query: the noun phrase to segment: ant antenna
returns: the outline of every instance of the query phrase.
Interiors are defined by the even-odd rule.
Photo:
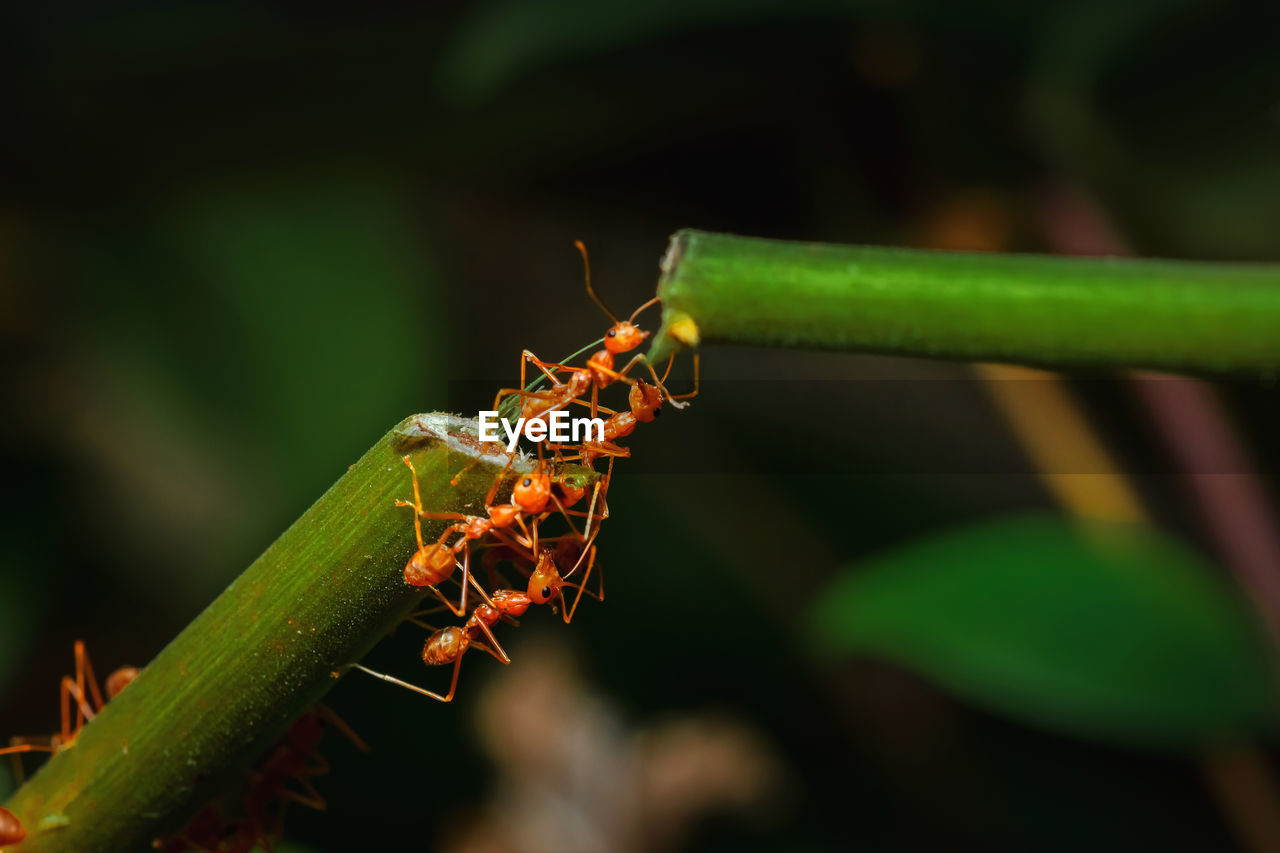
[[[583,242],[575,239],[574,244],[581,254],[584,262],[584,273],[586,289],[589,296],[614,323],[615,325],[619,322],[616,317],[604,304],[592,289],[590,274],[588,255],[587,250]]]
[[[660,302],[662,297],[657,295],[637,308],[630,317],[628,322],[634,322],[635,318],[642,312],[649,307]]]

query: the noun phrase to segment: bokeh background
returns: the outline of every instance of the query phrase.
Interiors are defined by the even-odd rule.
[[[155,3],[11,5],[3,14],[6,129],[0,195],[0,344],[5,354],[0,565],[0,733],[43,733],[57,728],[57,683],[82,637],[100,669],[147,661],[379,436],[409,412],[474,411],[515,378],[522,348],[557,359],[599,336],[607,322],[584,296],[574,238],[588,243],[598,292],[620,313],[650,297],[668,235],[683,226],[783,238],[983,250],[1120,253],[1195,259],[1276,260],[1280,218],[1280,6],[1201,0],[893,4],[798,0],[399,4]],[[293,850],[874,850],[1277,849],[1280,808],[1268,737],[1274,717],[1268,587],[1280,402],[1269,377],[1176,387],[1114,374],[1049,378],[922,361],[835,354],[707,350],[701,398],[638,432],[609,494],[613,516],[600,540],[609,600],[583,606],[571,627],[542,612],[508,633],[512,667],[468,658],[457,703],[443,708],[371,680],[344,679],[329,702],[373,747],[367,756],[332,737],[325,814],[292,809],[287,832]],[[427,684],[414,631],[402,630],[374,652],[372,665]],[[1079,517],[1152,525],[1165,538],[1102,544],[1073,526]]]

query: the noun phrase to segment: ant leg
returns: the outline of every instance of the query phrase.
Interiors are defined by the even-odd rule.
[[[522,364],[522,386],[525,386],[523,368],[523,363],[532,363],[537,366],[547,379],[554,384],[558,384],[558,380],[552,369],[567,370],[574,371],[582,368],[574,368],[569,366],[556,363],[543,361],[527,349],[523,351],[522,357],[524,361]]]
[[[461,591],[459,604],[455,607],[441,591],[434,585],[428,587],[456,617],[465,617],[467,610],[468,587],[474,587],[487,604],[492,604],[490,597],[470,572],[470,550],[468,541],[463,539],[462,577],[460,583]]]
[[[505,397],[518,396],[522,398],[531,398],[541,400],[549,403],[555,402],[557,398],[553,395],[545,391],[530,391],[523,388],[502,388],[498,392],[494,400],[494,411],[501,411],[500,405]]]
[[[574,511],[567,509],[556,495],[552,494],[550,498],[556,509],[564,519],[569,526],[572,536],[585,542],[590,532],[589,524],[591,516],[590,512]],[[583,517],[588,519],[588,527],[585,535],[577,529],[577,526],[573,520],[573,516]],[[543,514],[543,518],[550,516],[550,511]]]
[[[594,539],[591,533],[591,525],[598,501],[603,501],[613,472],[614,457],[610,456],[605,477],[594,484],[592,499],[587,515],[586,528],[586,537]],[[600,523],[609,517],[607,503],[605,503],[601,512]],[[603,493],[601,487],[602,481],[604,485]]]
[[[694,377],[694,390],[688,393],[667,398],[671,401],[690,398],[697,396],[700,389],[700,353],[693,353]],[[667,369],[669,373],[670,365]],[[674,359],[674,353],[671,358]]]
[[[376,678],[423,695],[441,702],[448,702],[452,701],[456,688],[462,655],[456,659],[450,688],[447,694],[443,695],[430,691],[397,678],[388,674],[377,672],[358,663],[351,664],[350,666]]]
[[[593,384],[592,397],[592,402],[590,402],[576,398],[569,401],[569,403],[587,407],[592,409],[592,417],[597,417],[601,415],[608,416],[617,415],[617,410],[604,406],[598,404],[598,389]]]
[[[57,747],[50,744],[33,742],[36,740],[22,737],[11,737],[9,747],[0,748],[0,755],[9,754],[21,754],[31,752],[46,752],[53,753],[57,751]]]
[[[370,746],[331,708],[323,703],[318,703],[313,707],[314,712],[344,735],[356,748],[363,752],[370,752]]]
[[[510,659],[506,657],[505,651],[501,651],[501,655],[496,651],[485,643],[478,640],[472,640],[470,644],[469,648],[473,648],[478,649],[494,657],[502,663],[506,664],[510,664]]]
[[[470,555],[470,548],[468,547],[464,555],[464,586],[468,581],[488,606],[492,606],[493,602],[489,595],[484,589],[480,583],[470,571],[469,563]]]
[[[596,508],[597,502],[600,496],[600,491],[601,481],[597,480],[593,487],[592,499],[588,510],[588,514],[586,522],[586,534],[590,536],[592,523]],[[612,473],[613,459],[611,456],[608,465],[609,476]]]
[[[619,371],[597,365],[593,369],[608,377],[613,381],[620,381],[632,386],[636,384],[635,380],[626,375],[632,365],[636,362],[644,359],[643,354],[637,354],[628,365]]]
[[[495,542],[499,543],[519,555],[526,553],[536,553],[531,539],[527,537],[523,538],[501,528],[494,528],[489,534]]]
[[[419,518],[442,520],[451,520],[461,522],[465,522],[473,517],[457,512],[440,512],[421,510],[417,512]],[[448,529],[449,532],[453,532],[455,528],[462,529],[467,525],[463,524],[451,525]],[[397,501],[396,506],[413,506],[411,503],[403,501]]]
[[[485,644],[474,640],[470,643],[474,647],[479,648],[487,652],[504,664],[508,664],[512,661],[499,643],[489,627],[484,623],[477,620],[477,624],[488,639],[492,645],[492,648]]]
[[[484,505],[486,507],[492,506],[498,489],[505,480],[510,469],[516,457],[516,453],[514,451],[508,455],[508,461],[494,481],[490,489],[485,498]]]
[[[600,574],[600,591],[598,595],[594,595],[586,590],[586,584],[593,570],[596,554],[596,549],[593,544],[589,543],[588,548],[579,559],[578,563],[565,576],[571,576],[577,569],[583,558],[590,554],[582,579],[576,583],[565,583],[564,586],[576,586],[578,592],[571,607],[564,611],[564,623],[569,624],[584,593],[590,594],[602,601],[604,600],[603,577],[603,569]]]
[[[445,608],[458,617],[465,615],[465,606],[455,607],[443,593],[435,585],[430,585],[426,588],[437,597],[441,601]],[[465,603],[465,591],[462,598]]]
[[[318,811],[327,811],[327,803],[311,783],[305,780],[297,780],[307,791],[306,795],[284,788],[279,792],[282,798],[290,800]]]
[[[16,736],[10,739],[10,746],[6,748],[0,748],[0,755],[10,755],[11,757],[14,779],[20,784],[25,781],[25,774],[21,759],[22,754],[33,752],[42,752],[55,753],[58,748],[51,743],[37,743],[28,738]]]
[[[419,552],[425,548],[423,540],[420,517],[423,511],[420,496],[419,484],[416,474],[416,470],[409,456],[405,455],[401,460],[410,468],[413,487],[414,499],[412,505],[400,500],[396,500],[396,506],[411,506],[415,509],[414,522],[416,539]]]
[[[684,408],[689,404],[676,402],[682,397],[671,395],[664,383],[665,377],[659,378],[652,364],[643,353],[637,353],[620,372],[625,375],[638,362],[643,363],[650,373],[656,385],[668,402],[678,409]],[[668,366],[668,374],[675,355],[671,355]]]
[[[60,687],[61,723],[62,721],[61,738],[63,743],[71,743],[82,729],[85,723],[93,719],[95,714],[88,704],[84,693],[80,685],[74,680],[67,676],[62,676]],[[76,709],[76,720],[75,727],[71,729],[70,718],[70,708],[74,698]]]
[[[77,664],[77,672],[79,673],[82,667],[92,701],[92,706],[95,712],[101,712],[106,703],[99,689],[98,682],[90,661],[84,641],[77,640],[75,644],[75,652]]]
[[[475,467],[483,460],[483,456],[477,455],[450,479],[450,485],[455,488],[464,476]]]
[[[462,563],[463,575],[461,583],[461,590],[459,603],[456,608],[449,601],[435,586],[429,587],[456,617],[464,617],[466,613],[466,606],[468,587],[468,582],[470,578],[469,565],[469,549],[466,538],[462,540],[463,559]],[[455,566],[458,564],[455,555]]]

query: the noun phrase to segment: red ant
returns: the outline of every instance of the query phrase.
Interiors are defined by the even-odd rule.
[[[24,840],[27,834],[20,820],[12,812],[0,807],[0,845],[16,844]]]
[[[560,457],[562,461],[584,461],[589,464],[603,455],[610,458],[610,469],[604,480],[607,484],[612,472],[612,462],[615,457],[630,457],[630,449],[617,444],[616,439],[630,435],[639,423],[647,423],[655,420],[661,415],[662,395],[659,389],[637,379],[628,395],[629,410],[616,413],[605,421],[602,441],[586,441],[576,446],[579,450],[578,454]]]
[[[583,259],[585,284],[588,295],[613,323],[603,336],[604,348],[588,358],[586,367],[581,368],[542,360],[526,349],[522,352],[520,388],[501,389],[495,398],[493,409],[497,411],[503,398],[510,395],[520,395],[524,401],[521,407],[521,417],[534,420],[574,402],[590,406],[594,418],[599,411],[597,392],[615,381],[631,381],[626,375],[637,362],[644,362],[657,386],[665,392],[665,388],[651,365],[639,353],[621,370],[615,369],[615,357],[636,349],[651,334],[635,326],[634,320],[644,310],[660,301],[657,296],[638,307],[627,320],[619,320],[600,299],[592,287],[587,250],[582,241],[574,241]],[[535,365],[552,384],[547,390],[527,391],[526,371],[529,364]],[[580,399],[589,389],[592,395],[589,405]],[[554,371],[566,372],[569,377],[560,382]],[[673,402],[679,398],[667,394],[668,399]]]
[[[22,753],[37,751],[54,753],[71,747],[85,724],[93,719],[105,706],[107,701],[114,698],[139,675],[140,670],[134,667],[121,667],[110,673],[105,684],[106,695],[105,699],[96,679],[83,641],[77,640],[74,645],[76,664],[75,678],[63,675],[60,685],[61,728],[58,734],[40,738],[11,737],[9,747],[0,748],[0,755],[9,754],[15,756]],[[76,708],[74,727],[72,723],[71,708],[73,699]],[[22,776],[21,765],[17,763],[18,777]]]
[[[688,405],[677,402],[698,395],[698,355],[694,355],[695,390],[690,393],[672,396],[667,390],[665,384],[674,361],[674,354],[670,357],[663,377],[659,379],[653,367],[643,354],[636,354],[621,371],[614,371],[615,356],[635,349],[651,333],[642,331],[634,325],[634,318],[650,306],[661,301],[657,296],[638,307],[626,321],[619,321],[597,296],[591,286],[588,256],[585,246],[581,241],[574,241],[583,258],[586,287],[589,296],[615,324],[606,332],[604,339],[605,349],[595,353],[587,360],[587,368],[591,373],[598,388],[603,388],[612,381],[622,380],[636,362],[642,361],[651,374],[657,388],[668,401],[678,408]],[[553,366],[563,368],[563,364]]]
[[[422,655],[423,663],[429,665],[455,664],[448,693],[443,695],[430,691],[389,675],[372,670],[357,663],[351,666],[368,674],[442,702],[450,702],[455,695],[462,657],[473,646],[489,653],[504,664],[510,663],[510,659],[492,634],[491,627],[504,616],[517,617],[523,614],[530,604],[529,598],[515,590],[497,589],[487,603],[478,604],[464,626],[452,626],[434,631],[424,644]],[[490,641],[492,647],[479,640],[481,635]]]
[[[604,593],[602,572],[598,594],[587,591],[586,585],[595,564],[596,550],[593,539],[584,543],[575,542],[567,539],[560,542],[560,547],[553,551],[545,548],[540,552],[534,567],[530,572],[527,585],[527,595],[534,604],[545,604],[559,598],[564,622],[569,624],[584,593],[603,601]],[[574,588],[578,590],[572,605],[568,604],[563,595],[563,587]],[[574,574],[586,559],[586,566],[581,581],[571,582],[565,579]],[[575,560],[570,571],[562,576],[558,565],[571,559]],[[573,551],[581,548],[580,552],[575,555]]]
[[[282,835],[283,805],[272,814],[269,809],[275,801],[294,801],[320,811],[327,809],[327,803],[309,780],[329,773],[329,763],[317,752],[327,723],[338,729],[361,751],[368,752],[368,746],[338,715],[322,703],[302,715],[249,774],[249,786],[233,796],[239,805],[225,797],[205,808],[188,824],[182,835],[168,840],[158,839],[151,846],[166,853],[176,853],[192,849],[222,853],[247,853],[260,847],[268,852],[272,850],[270,838]],[[242,815],[230,823],[224,815],[223,805],[242,811]],[[302,787],[303,794],[288,786],[294,782]]]
[[[314,777],[326,775],[329,771],[329,762],[317,751],[325,731],[323,723],[327,723],[338,729],[362,752],[369,752],[369,747],[336,713],[321,703],[297,719],[291,726],[285,737],[276,745],[268,756],[251,774],[252,783],[245,801],[250,820],[259,825],[266,825],[266,808],[273,801],[279,799],[291,800],[319,811],[327,809],[326,801],[309,780]],[[299,784],[305,793],[300,793],[287,786],[292,782]]]
[[[589,296],[613,323],[604,336],[604,349],[596,352],[587,360],[587,366],[597,387],[601,389],[611,382],[623,379],[636,362],[644,359],[643,355],[636,355],[621,371],[614,371],[615,356],[635,350],[651,333],[640,330],[634,323],[634,319],[647,308],[659,302],[661,298],[655,297],[638,307],[626,321],[619,321],[592,289],[587,249],[581,240],[576,240],[574,244],[583,257],[586,290]],[[657,383],[662,386],[651,365],[644,361]]]
[[[605,500],[612,473],[612,464],[615,457],[629,457],[630,450],[615,443],[617,439],[631,435],[638,423],[652,422],[660,416],[663,397],[661,390],[640,380],[630,381],[631,386],[628,397],[629,411],[613,412],[603,425],[601,441],[588,440],[579,445],[549,445],[556,453],[557,462],[583,461],[590,464],[603,455],[609,457],[609,467],[605,475],[594,487],[591,508],[586,512],[565,510],[586,495],[586,489],[570,485],[562,476],[554,482],[565,497],[560,503],[562,514],[584,516],[587,520],[583,540],[592,537],[592,521],[599,506],[598,519],[602,521],[610,516]],[[564,456],[560,451],[575,447],[579,448],[578,455]]]
[[[413,502],[397,500],[395,505],[412,507],[415,511],[414,520],[417,549],[405,566],[404,577],[408,584],[419,587],[426,586],[457,616],[465,615],[468,585],[473,585],[482,597],[488,598],[483,589],[471,574],[469,542],[491,533],[505,540],[505,530],[514,524],[519,526],[529,542],[529,532],[521,516],[522,512],[534,510],[541,512],[550,496],[550,478],[542,476],[527,476],[513,487],[513,504],[494,505],[493,501],[507,469],[497,477],[485,499],[488,518],[452,512],[432,513],[423,509],[416,471],[410,458],[406,456],[402,459],[411,472],[414,496]],[[464,552],[460,603],[455,607],[435,586],[451,576],[457,564],[458,551]],[[427,545],[422,538],[421,518],[453,520],[459,522],[446,528],[435,543]],[[451,546],[447,546],[444,541],[455,532],[463,535]]]
[[[423,509],[416,470],[408,456],[402,458],[411,471],[414,491],[414,502],[396,501],[397,506],[412,506],[415,511],[415,532],[418,548],[405,566],[405,581],[414,586],[429,586],[456,617],[466,613],[467,586],[473,584],[482,597],[486,595],[470,571],[470,542],[492,534],[501,541],[536,549],[538,542],[538,527],[546,512],[549,503],[553,503],[572,525],[570,515],[585,515],[590,523],[591,512],[568,511],[552,491],[552,479],[541,458],[536,469],[518,479],[512,490],[512,504],[493,505],[497,489],[505,479],[514,455],[494,481],[484,501],[489,517],[452,512],[433,512]],[[462,593],[458,607],[453,606],[435,586],[452,575],[460,550],[463,554]],[[423,518],[456,521],[443,531],[435,544],[424,544],[420,524]],[[518,526],[524,538],[514,537],[506,531],[513,526]],[[446,545],[446,540],[455,533],[461,534],[453,545]],[[531,525],[525,525],[524,516],[531,516]]]
[[[443,695],[355,663],[351,666],[379,679],[405,688],[441,702],[451,702],[455,696],[462,658],[470,648],[475,647],[490,654],[506,665],[511,660],[492,632],[492,626],[504,618],[513,619],[523,615],[531,604],[545,604],[558,597],[563,601],[563,587],[578,587],[579,593],[573,605],[574,610],[585,588],[580,585],[563,580],[555,561],[556,549],[545,546],[541,551],[525,592],[511,589],[496,589],[488,603],[479,603],[463,627],[452,626],[434,631],[424,644],[422,655],[424,664],[432,666],[454,664],[449,691]],[[590,552],[590,558],[584,580],[589,574],[595,558],[595,547],[589,542],[578,563]],[[566,610],[565,623],[571,622],[573,610]],[[576,563],[569,575],[579,567]]]
[[[561,587],[579,588],[579,599],[583,592],[602,601],[604,594],[602,573],[599,592],[595,593],[582,589],[590,575],[595,562],[596,550],[593,539],[585,541],[569,536],[544,539],[538,557],[532,557],[531,552],[504,545],[495,545],[487,549],[482,563],[490,578],[491,584],[496,586],[497,566],[504,561],[511,561],[527,579],[527,594],[533,604],[543,604],[560,597]],[[569,583],[564,579],[573,575],[586,559],[587,567],[581,583]],[[570,606],[562,600],[562,610],[566,624],[571,621],[577,605],[578,599]],[[565,575],[560,574],[558,566],[572,564],[573,568]],[[532,568],[519,567],[519,563],[533,561]]]

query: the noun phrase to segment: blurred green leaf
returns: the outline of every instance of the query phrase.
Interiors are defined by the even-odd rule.
[[[29,655],[33,630],[45,614],[48,602],[48,590],[41,585],[32,582],[33,575],[28,566],[38,564],[38,560],[21,553],[21,549],[7,545],[0,553],[0,614],[0,695],[10,695],[10,684]],[[0,791],[5,783],[5,777],[0,774]]]
[[[112,495],[108,545],[137,576],[166,586],[166,596],[201,603],[225,584],[228,571],[254,552],[347,465],[378,431],[408,412],[443,406],[452,327],[445,283],[413,215],[413,198],[390,179],[300,171],[257,181],[243,177],[173,189],[161,197],[122,208],[114,222],[87,216],[58,233],[59,265],[75,296],[67,313],[92,360],[82,368],[93,391],[81,405],[93,461],[109,471],[105,482],[129,485]],[[189,543],[212,528],[221,531],[194,550]]]
[[[1268,654],[1244,602],[1221,577],[1185,548],[1148,528],[1074,523],[1049,517],[1021,517],[983,523],[903,548],[845,573],[821,595],[810,615],[811,636],[830,654],[863,653],[891,660],[928,676],[977,704],[1035,725],[1078,735],[1147,746],[1196,747],[1221,738],[1271,728],[1277,698]]]

